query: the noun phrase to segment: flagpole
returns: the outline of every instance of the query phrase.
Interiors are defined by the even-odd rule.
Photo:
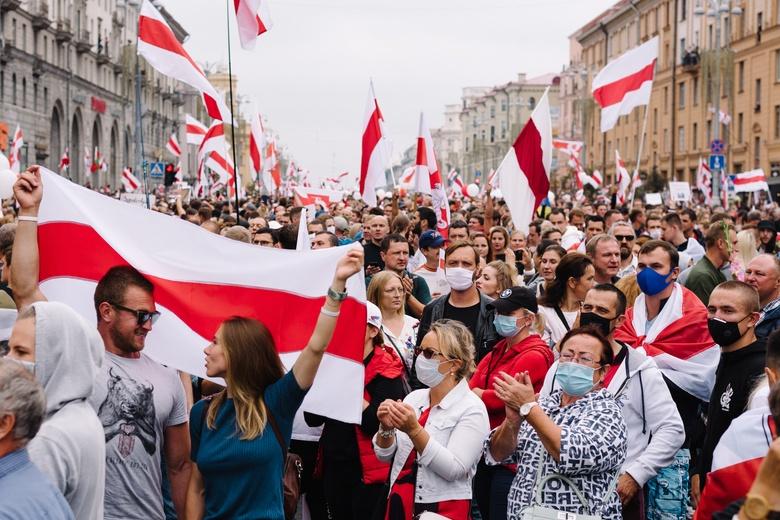
[[[234,164],[234,182],[236,213],[236,219],[239,220],[239,193],[240,189],[239,168],[236,149],[237,145],[235,134],[235,115],[233,91],[232,61],[230,35],[230,0],[226,0],[226,19],[228,62],[229,84],[230,109],[231,113],[231,129],[232,153]]]
[[[649,104],[645,105],[644,112],[644,117],[640,139],[638,146],[638,151],[634,178],[639,178],[639,170],[645,137],[648,118]],[[632,186],[631,199],[631,205],[633,206],[635,196],[636,186]],[[633,181],[632,184],[636,184]]]
[[[147,209],[150,209],[150,202],[148,188],[147,164],[145,159],[144,148],[142,124],[141,91],[141,81],[140,60],[137,49],[136,56],[136,74],[135,87],[136,101],[135,105],[136,127],[136,154],[140,154],[137,164],[141,167],[143,178],[143,185]],[[139,27],[140,23],[138,21],[136,33],[137,34],[136,47],[138,50],[138,40],[140,32]]]

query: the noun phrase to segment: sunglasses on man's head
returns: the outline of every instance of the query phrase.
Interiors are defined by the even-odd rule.
[[[137,322],[137,326],[142,326],[151,320],[152,326],[160,316],[161,313],[157,311],[152,311],[132,309],[112,302],[107,302],[111,305],[116,308],[130,313],[135,315]]]

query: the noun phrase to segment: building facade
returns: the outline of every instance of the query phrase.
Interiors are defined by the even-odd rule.
[[[66,147],[70,158],[69,178],[82,184],[119,186],[122,167],[141,164],[141,150],[146,161],[175,161],[164,149],[171,133],[176,133],[184,149],[183,114],[201,104],[200,97],[189,87],[158,73],[136,56],[136,21],[141,3],[133,0],[5,0],[0,3],[0,132],[0,149],[6,152],[17,123],[25,135],[25,146],[22,151],[22,165],[42,164],[56,172]],[[108,166],[108,172],[90,176],[87,155],[91,157],[99,149]],[[186,32],[164,9],[159,8],[181,42],[187,38]],[[141,140],[136,126],[136,77],[140,78]],[[183,166],[186,173],[193,171],[194,159],[184,156]]]

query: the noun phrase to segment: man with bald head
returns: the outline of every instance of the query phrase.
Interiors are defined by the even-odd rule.
[[[364,247],[364,258],[366,273],[367,276],[371,276],[384,269],[384,262],[381,257],[381,246],[382,240],[389,234],[389,226],[387,218],[383,215],[374,215],[369,218],[365,224],[365,231],[366,241]]]
[[[761,308],[761,316],[756,327],[756,335],[760,338],[767,338],[769,334],[780,327],[780,259],[770,254],[759,254],[748,263],[745,273],[745,282],[757,291]]]

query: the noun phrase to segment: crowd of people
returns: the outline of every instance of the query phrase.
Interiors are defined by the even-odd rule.
[[[780,259],[776,242],[779,208],[648,207],[640,201],[618,208],[605,198],[579,203],[561,195],[553,206],[542,206],[527,231],[515,229],[507,206],[487,190],[482,196],[450,202],[449,224],[442,226],[428,196],[392,193],[373,208],[352,197],[305,210],[286,197],[253,196],[241,201],[184,199],[173,192],[153,209],[230,239],[270,248],[297,249],[302,225],[306,226],[312,250],[350,245],[337,265],[314,330],[293,366],[284,366],[268,328],[256,319],[226,315],[204,352],[205,373],[226,386],[158,364],[143,349],[158,317],[154,283],[131,266],[114,266],[102,276],[94,292],[95,326],[64,304],[48,301],[39,286],[38,213],[45,187],[35,166],[20,174],[0,235],[0,306],[18,311],[0,366],[0,519],[267,519],[300,518],[345,520],[435,518],[501,520],[556,518],[647,519],[780,518]],[[366,322],[348,324],[365,331],[363,342],[364,390],[360,425],[298,410],[313,383],[336,326],[349,277],[366,276]]]

